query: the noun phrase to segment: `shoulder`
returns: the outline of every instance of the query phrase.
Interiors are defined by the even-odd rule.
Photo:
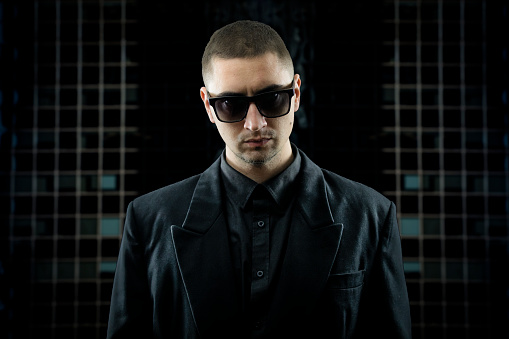
[[[136,198],[134,201],[137,204],[143,204],[156,205],[165,203],[171,200],[177,199],[181,199],[187,195],[192,195],[197,182],[202,174],[199,174],[183,180],[166,186],[153,191],[142,195]]]
[[[138,219],[142,219],[142,222],[152,222],[157,220],[179,224],[184,220],[197,183],[201,175],[199,174],[148,193],[142,195],[138,197],[131,202],[131,207]]]
[[[326,184],[327,194],[330,208],[334,218],[346,225],[356,225],[357,231],[367,231],[373,227],[377,229],[386,223],[387,219],[392,219],[395,215],[395,207],[393,203],[383,195],[372,188],[358,182],[343,177],[327,170],[322,170]]]
[[[383,209],[387,213],[391,205],[390,201],[380,193],[373,189],[365,185],[346,178],[342,176],[320,167],[311,160],[301,150],[301,155],[303,160],[301,170],[304,176],[312,180],[305,180],[309,183],[317,184],[322,180],[324,180],[327,197],[330,207],[339,211],[357,214],[366,212],[374,209],[379,213],[383,213]]]
[[[366,248],[375,248],[378,246],[373,242],[380,238],[383,234],[388,234],[395,223],[396,217],[396,212],[395,205],[388,199],[374,189],[326,170],[322,170],[326,184],[327,193],[330,209],[334,219],[344,225],[344,231],[343,236],[347,243],[354,244],[362,243],[361,247]],[[365,241],[369,241],[371,245],[366,245]]]
[[[129,206],[132,214],[136,216],[136,221],[140,223],[149,224],[159,224],[182,225],[185,219],[199,182],[202,182],[202,186],[210,186],[217,185],[217,181],[219,166],[219,158],[207,169],[203,172],[183,180],[142,195],[131,202]]]
[[[366,204],[373,205],[380,205],[388,208],[391,202],[383,195],[374,189],[361,183],[349,179],[327,170],[322,169],[323,175],[328,188],[328,193],[333,200],[345,200],[362,206]]]

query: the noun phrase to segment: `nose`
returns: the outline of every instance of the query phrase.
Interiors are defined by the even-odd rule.
[[[258,131],[267,126],[267,123],[265,117],[261,115],[258,109],[254,103],[250,103],[249,109],[244,122],[244,128],[253,131]]]

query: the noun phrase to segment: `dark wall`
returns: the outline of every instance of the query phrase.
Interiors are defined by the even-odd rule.
[[[378,140],[380,134],[379,113],[379,75],[381,36],[381,3],[377,1],[338,3],[317,3],[306,1],[241,1],[195,2],[191,5],[170,3],[159,1],[142,2],[141,57],[143,68],[141,75],[143,108],[144,142],[146,149],[143,153],[144,179],[142,191],[146,191],[200,172],[210,164],[224,146],[213,126],[209,123],[199,96],[199,89],[202,85],[201,72],[201,58],[205,46],[214,31],[230,22],[243,19],[258,20],[270,25],[282,36],[294,60],[295,70],[302,78],[302,101],[300,110],[296,114],[296,126],[291,139],[321,166],[372,186],[378,186],[379,163]]]

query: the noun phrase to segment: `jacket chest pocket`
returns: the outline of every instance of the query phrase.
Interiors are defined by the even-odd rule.
[[[328,279],[326,289],[330,289],[337,290],[335,289],[344,290],[353,289],[361,287],[363,285],[364,275],[364,270],[360,271],[338,274],[331,274]]]
[[[353,308],[354,310],[358,307],[364,282],[364,271],[359,271],[355,272],[351,272],[342,274],[331,274],[328,279],[325,291],[325,303],[334,305],[333,307],[339,307],[348,310]]]

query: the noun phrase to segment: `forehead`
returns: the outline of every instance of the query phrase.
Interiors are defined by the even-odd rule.
[[[263,55],[251,58],[237,58],[231,59],[215,58],[211,60],[212,71],[207,86],[210,93],[230,92],[243,93],[250,95],[258,90],[274,84],[283,85],[291,82],[293,75],[274,53],[267,53]]]

